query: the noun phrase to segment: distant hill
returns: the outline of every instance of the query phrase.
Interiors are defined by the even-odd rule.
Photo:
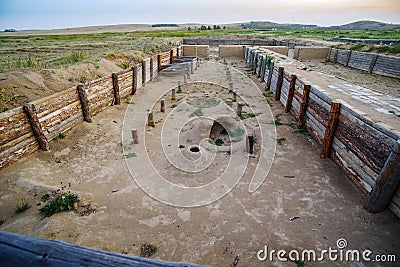
[[[335,30],[400,30],[400,24],[390,24],[381,22],[373,21],[357,21],[351,23],[342,25],[326,27],[320,27],[320,29]]]
[[[252,22],[238,24],[240,27],[244,29],[258,29],[279,30],[290,30],[309,29],[314,29],[318,27],[317,25],[301,24],[283,24],[266,21],[250,21]]]

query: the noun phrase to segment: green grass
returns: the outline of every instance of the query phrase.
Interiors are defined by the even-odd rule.
[[[138,157],[137,156],[135,152],[130,152],[132,153],[129,153],[123,156],[126,158]]]
[[[281,117],[280,119],[281,115],[282,114],[278,114],[275,116],[275,120],[272,121],[272,123],[276,126],[283,125],[282,121],[281,123]]]
[[[45,217],[50,217],[54,214],[59,212],[68,211],[72,210],[75,203],[79,202],[79,197],[76,195],[70,192],[66,192],[61,190],[61,192],[57,193],[52,196],[52,199],[42,208],[38,210],[45,214],[44,218]]]
[[[181,149],[185,148],[185,145],[180,144],[179,147]]]
[[[188,116],[191,118],[192,117],[200,117],[204,114],[203,113],[202,109],[199,108],[197,109],[192,113]]]
[[[31,207],[28,203],[27,204],[24,198],[22,199],[21,199],[19,203],[16,205],[15,209],[15,213],[18,214],[22,213]]]
[[[0,112],[3,112],[8,110],[8,104],[12,103],[12,102],[22,96],[19,94],[14,94],[11,89],[7,86],[5,86],[0,88]]]
[[[54,141],[58,141],[58,140],[66,138],[67,134],[65,132],[61,132],[54,138],[53,139]]]

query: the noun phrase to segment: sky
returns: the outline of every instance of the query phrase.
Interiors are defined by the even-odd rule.
[[[0,30],[11,28],[19,30],[32,29],[47,29],[68,28],[84,26],[145,23],[145,24],[166,23],[191,23],[214,24],[255,21],[268,21],[284,23],[316,24],[320,26],[340,25],[359,20],[372,20],[400,24],[400,0],[282,0],[201,0],[196,1],[186,0],[62,0],[0,0]]]

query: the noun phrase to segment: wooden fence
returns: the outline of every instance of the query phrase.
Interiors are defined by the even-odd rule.
[[[155,78],[163,65],[170,64],[173,58],[182,54],[181,47],[177,47],[169,51],[158,54],[144,60],[130,69],[124,70],[90,82],[83,84],[77,86],[41,99],[33,101],[23,106],[1,113],[0,114],[0,170],[14,162],[39,149],[49,150],[49,142],[62,133],[70,129],[79,122],[83,120],[91,122],[91,117],[111,105],[118,105],[122,99],[134,94],[138,88],[142,87],[147,82]]]
[[[343,65],[373,73],[379,74],[385,76],[400,79],[400,57],[371,53],[348,50],[338,49],[332,48],[328,56],[328,61],[335,63],[339,63]]]
[[[266,88],[275,94],[275,99],[283,104],[286,112],[290,112],[298,118],[298,127],[307,129],[322,147],[321,158],[331,157],[343,170],[346,174],[358,187],[364,193],[370,195],[365,206],[368,210],[377,212],[383,210],[387,205],[400,218],[400,187],[396,192],[400,179],[400,165],[399,161],[400,147],[400,137],[397,133],[390,131],[369,119],[364,117],[346,105],[336,101],[313,86],[308,84],[297,78],[295,74],[285,71],[283,67],[278,65],[273,61],[267,64],[266,52],[253,47],[246,47],[245,59],[252,69],[267,84]]]

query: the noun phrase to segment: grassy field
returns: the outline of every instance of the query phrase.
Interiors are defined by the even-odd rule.
[[[166,50],[180,42],[180,38],[191,37],[233,36],[247,38],[307,38],[327,40],[335,37],[383,39],[400,39],[400,30],[371,31],[331,30],[283,30],[277,31],[248,29],[228,28],[219,30],[161,30],[126,32],[111,32],[82,34],[36,35],[22,35],[8,36],[0,35],[0,72],[7,70],[31,68],[51,68],[73,64],[77,62],[88,61],[94,62],[107,55],[123,51],[135,51],[140,57]],[[358,50],[397,54],[400,50],[400,46],[386,47],[369,46],[360,44],[352,48]]]

